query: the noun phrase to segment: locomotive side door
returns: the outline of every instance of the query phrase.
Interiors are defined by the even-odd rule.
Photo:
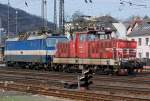
[[[55,56],[56,48],[57,38],[47,38],[46,41],[46,61],[48,62],[52,62],[53,60],[54,54]]]

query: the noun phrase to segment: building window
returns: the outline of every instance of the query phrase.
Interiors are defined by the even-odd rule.
[[[140,37],[138,40],[138,44],[140,47],[142,43],[142,39]]]
[[[146,52],[146,58],[149,58],[149,52]]]
[[[139,53],[139,58],[142,58],[142,53]]]
[[[146,43],[144,44],[148,46],[149,44],[149,38],[145,38]]]

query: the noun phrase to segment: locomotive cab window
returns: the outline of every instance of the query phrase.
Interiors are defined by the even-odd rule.
[[[67,42],[69,40],[66,38],[48,38],[47,40],[46,38],[46,43],[48,47],[52,47],[57,46],[55,45],[59,42]]]
[[[69,40],[66,38],[58,38],[56,42],[67,42]]]
[[[88,37],[88,40],[94,40],[98,39],[96,35],[92,34],[90,34],[86,37]]]
[[[98,38],[96,35],[92,34],[80,34],[79,38],[80,36],[80,41],[84,41],[93,40],[99,39]]]
[[[87,34],[80,34],[79,38],[81,42],[82,41],[86,41],[87,39]]]
[[[48,47],[54,47],[56,44],[56,39],[52,38],[48,38],[47,40],[46,38],[46,43]]]

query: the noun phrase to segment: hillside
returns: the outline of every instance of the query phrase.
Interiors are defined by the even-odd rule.
[[[24,32],[28,31],[37,30],[41,27],[42,27],[42,19],[39,17],[28,13],[22,10],[18,9],[17,8],[18,14],[18,32]],[[0,4],[0,16],[2,20],[2,28],[3,26],[6,30],[8,29],[7,25],[8,27],[8,6],[3,4]],[[13,32],[13,34],[16,30],[16,9],[11,7],[10,8],[10,32]],[[48,25],[51,30],[53,28],[53,24],[50,22],[48,22]]]

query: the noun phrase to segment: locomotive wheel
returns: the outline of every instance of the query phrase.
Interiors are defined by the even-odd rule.
[[[96,75],[97,74],[108,75],[113,75],[114,73],[113,67],[109,67],[103,66],[104,67],[100,67],[95,70]]]
[[[117,69],[119,70],[115,73],[119,76],[127,76],[128,75],[128,71],[125,69]]]

